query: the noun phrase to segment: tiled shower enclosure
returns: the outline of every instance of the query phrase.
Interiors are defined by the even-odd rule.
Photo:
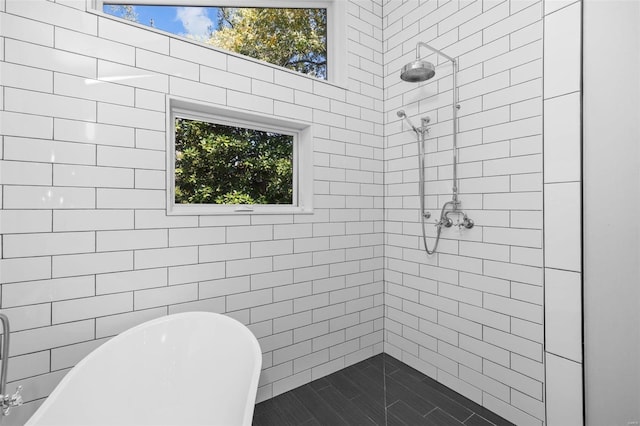
[[[23,423],[75,363],[110,337],[145,320],[177,312],[199,310],[225,313],[248,325],[261,342],[264,363],[257,399],[262,401],[383,352],[406,363],[518,425],[566,425],[582,423],[580,327],[580,27],[581,1],[487,0],[326,0],[327,6],[343,10],[344,82],[319,80],[104,15],[83,0],[0,0],[1,270],[1,305],[13,323],[9,390],[23,384],[26,404],[12,413],[11,422]],[[313,214],[166,215],[166,120],[167,96],[311,125],[313,133]],[[470,230],[454,227],[444,231],[438,255],[427,256],[422,249],[418,218],[416,137],[395,114],[401,108],[415,121],[427,114],[431,119],[427,148],[427,207],[434,211],[451,196],[451,66],[433,54],[428,58],[438,64],[436,78],[420,85],[400,81],[399,68],[413,59],[417,41],[427,42],[459,60],[460,117],[459,121],[460,199],[477,226]]]

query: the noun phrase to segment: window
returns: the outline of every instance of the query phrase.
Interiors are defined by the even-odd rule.
[[[191,0],[184,6],[175,6],[178,0],[98,0],[97,8],[107,14],[229,51],[244,55],[295,71],[339,83],[344,79],[342,69],[346,60],[344,49],[335,49],[344,39],[345,30],[341,31],[344,11],[344,1],[337,0]]]
[[[169,97],[168,102],[168,154],[168,214],[263,213],[291,213],[311,212],[312,192],[312,162],[311,131],[309,126],[270,117],[201,104]]]

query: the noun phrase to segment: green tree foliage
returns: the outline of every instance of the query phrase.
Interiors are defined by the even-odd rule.
[[[307,74],[323,78],[327,77],[327,9],[246,8],[219,8],[218,29],[212,33],[209,43],[215,46]]]
[[[175,124],[176,137],[175,192],[175,202],[193,204],[292,204],[293,188],[293,137],[289,135],[229,126],[194,120],[178,118]]]

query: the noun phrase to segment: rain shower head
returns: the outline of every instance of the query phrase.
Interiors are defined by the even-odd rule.
[[[412,82],[422,82],[427,80],[431,78],[435,75],[435,66],[431,62],[420,60],[416,60],[412,62],[407,64],[402,68],[400,77],[403,81]]]

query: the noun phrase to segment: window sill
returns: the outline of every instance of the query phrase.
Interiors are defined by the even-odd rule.
[[[313,214],[313,209],[293,206],[239,205],[222,205],[204,204],[202,205],[176,205],[170,206],[167,210],[167,215],[171,216],[196,215],[206,216],[239,215],[284,215]]]

